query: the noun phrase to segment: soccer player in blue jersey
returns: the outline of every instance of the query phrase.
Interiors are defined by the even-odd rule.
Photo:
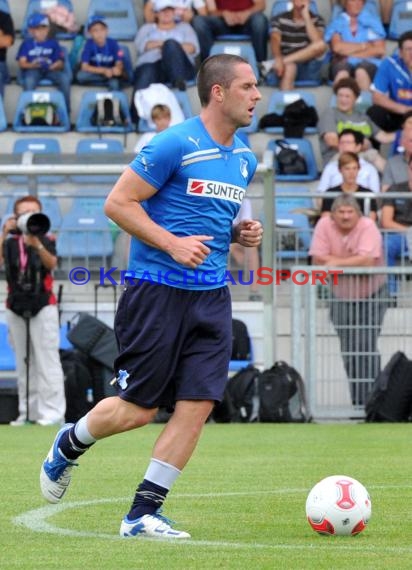
[[[126,537],[141,535],[162,538],[190,538],[189,533],[173,529],[171,522],[160,514],[160,509],[169,491],[194,451],[203,427],[216,402],[221,400],[227,378],[232,343],[231,300],[224,278],[231,240],[251,248],[261,244],[263,229],[261,223],[247,218],[231,228],[257,164],[255,156],[235,134],[237,128],[251,123],[256,104],[261,97],[253,70],[245,60],[235,55],[221,54],[205,59],[198,72],[197,87],[202,109],[200,115],[157,134],[123,173],[107,198],[105,213],[132,237],[129,267],[130,282],[120,300],[115,321],[115,329],[120,352],[115,362],[118,396],[103,399],[85,416],[75,424],[67,424],[58,433],[41,469],[40,480],[43,497],[55,504],[62,498],[70,482],[71,471],[77,460],[96,440],[140,427],[152,421],[159,407],[170,407],[174,412],[155,443],[148,467],[128,513],[121,522],[120,535]]]

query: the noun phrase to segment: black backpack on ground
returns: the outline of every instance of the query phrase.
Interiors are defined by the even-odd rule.
[[[398,351],[391,358],[385,367],[379,374],[376,379],[371,393],[365,406],[366,422],[405,422],[411,420],[412,412],[412,361],[408,359],[403,352]]]
[[[258,417],[258,406],[257,387],[258,379],[260,374],[259,370],[252,365],[248,365],[240,370],[228,380],[223,399],[221,403],[216,405],[212,415],[213,419],[218,423],[239,422],[250,422],[257,421]]]
[[[277,361],[270,369],[266,369],[260,375],[258,381],[259,409],[259,422],[277,422],[310,421],[303,379],[297,370],[283,361]]]
[[[242,321],[237,319],[232,319],[232,351],[231,360],[249,360],[251,356],[251,343],[249,334],[247,328],[246,324]]]

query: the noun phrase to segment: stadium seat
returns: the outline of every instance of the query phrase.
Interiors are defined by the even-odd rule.
[[[88,132],[101,134],[110,133],[121,133],[125,134],[132,130],[132,125],[128,99],[126,93],[122,91],[114,91],[110,92],[104,91],[95,91],[91,90],[85,92],[81,99],[76,122],[76,130],[79,132]],[[120,102],[120,108],[125,118],[125,125],[101,126],[93,125],[91,121],[92,117],[97,102],[100,97],[117,97]]]
[[[72,209],[63,217],[61,226],[58,233],[56,246],[59,258],[70,267],[74,259],[80,260],[90,269],[96,269],[103,266],[107,267],[113,252],[113,242],[111,237],[109,220],[104,214],[102,206],[103,199],[97,199],[91,200],[78,198],[73,201]]]
[[[367,110],[372,104],[372,95],[370,91],[362,91],[355,103],[355,110],[361,113],[365,114]],[[336,107],[336,95],[332,94],[330,98],[329,103],[330,107]]]
[[[85,138],[79,140],[76,147],[76,153],[79,164],[86,164],[97,159],[104,164],[114,162],[114,155],[123,155],[124,151],[122,143],[119,140],[106,138],[98,139],[93,139]],[[85,184],[105,184],[112,185],[117,179],[119,175],[97,174],[89,175],[72,175],[71,180],[76,183]]]
[[[64,98],[60,91],[23,91],[18,100],[13,123],[13,130],[17,132],[24,132],[28,133],[39,132],[52,132],[57,133],[62,132],[66,132],[70,130],[70,120]],[[25,106],[32,102],[51,102],[56,106],[60,124],[56,125],[24,125],[23,121]]]
[[[188,95],[186,91],[181,91],[177,89],[171,89],[172,92],[176,98],[179,105],[182,110],[185,119],[192,117],[193,114],[190,101]],[[139,121],[137,127],[137,132],[141,133],[150,131],[152,130],[149,125],[147,120],[139,117]]]
[[[302,186],[297,186],[290,184],[282,186],[276,184],[275,191],[275,206],[276,216],[281,215],[282,216],[289,213],[301,213],[303,212],[295,211],[304,208],[313,208],[313,201],[309,188]],[[293,194],[300,194],[294,198]]]
[[[0,132],[2,132],[6,130],[7,128],[7,121],[5,113],[4,105],[2,97],[0,95]]]
[[[279,115],[282,115],[286,106],[287,105],[299,99],[303,99],[308,105],[316,108],[316,100],[314,94],[308,91],[303,91],[296,90],[292,91],[274,91],[270,97],[267,110],[267,113],[275,113]],[[277,127],[267,127],[263,129],[264,132],[271,133],[283,133],[283,126]],[[317,127],[305,127],[305,134],[312,134],[317,133]]]
[[[289,11],[293,9],[293,4],[291,0],[274,0],[272,6],[270,16],[271,18],[281,13]],[[319,14],[318,6],[317,5],[316,0],[310,0],[310,11],[315,14]]]
[[[10,9],[8,0],[0,0],[0,10],[7,13],[10,13]]]
[[[32,152],[34,155],[39,154],[61,154],[61,148],[58,138],[41,138],[27,137],[18,139],[15,141],[12,152],[13,155],[20,155],[26,152]],[[38,183],[53,184],[63,182],[65,178],[63,175],[39,175],[37,178]],[[17,184],[22,184],[27,183],[29,177],[22,175],[11,175],[7,177],[10,183]]]
[[[311,238],[311,230],[308,217],[303,214],[294,213],[290,211],[285,212],[279,211],[276,216],[275,241],[276,253],[276,257],[280,259],[298,260],[307,258],[310,246]]]
[[[89,0],[87,15],[87,19],[96,14],[105,17],[108,27],[110,37],[119,40],[133,41],[138,31],[137,19],[133,0]],[[87,28],[85,32],[87,35]]]
[[[397,40],[404,32],[412,30],[412,6],[410,0],[394,0],[389,27],[388,34],[388,38],[392,40]]]
[[[75,12],[71,0],[28,0],[22,26],[22,34],[24,38],[29,37],[28,28],[27,24],[30,17],[33,13],[38,12],[42,13],[57,5],[63,6],[65,8],[70,12]],[[73,32],[67,32],[57,29],[55,37],[59,40],[70,40],[77,34]]]
[[[307,166],[307,174],[279,174],[275,168],[276,172],[275,177],[277,181],[292,182],[299,182],[316,180],[319,176],[315,155],[310,140],[303,138],[285,138],[284,141],[289,144],[292,148],[297,150],[305,159]],[[277,166],[276,153],[280,149],[275,140],[270,140],[266,148],[274,154],[275,167]]]
[[[0,322],[0,371],[14,371],[16,368],[15,355],[14,351],[11,346],[8,339],[8,328],[6,322]]]
[[[252,45],[250,41],[245,41],[241,42],[232,40],[230,41],[224,41],[226,42],[219,41],[214,43],[210,51],[210,55],[222,54],[223,53],[237,55],[247,60],[251,66],[257,78],[259,78],[259,70],[254,50]]]

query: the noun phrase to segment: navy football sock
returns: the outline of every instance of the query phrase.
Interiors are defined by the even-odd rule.
[[[160,486],[146,479],[144,479],[142,483],[138,486],[133,503],[127,517],[131,521],[135,520],[140,517],[146,514],[152,514],[162,506],[168,492],[168,489]]]
[[[59,449],[66,458],[72,460],[76,459],[91,447],[94,443],[89,444],[85,444],[79,441],[75,434],[75,426],[72,426],[71,429],[63,433],[60,439],[59,445]]]

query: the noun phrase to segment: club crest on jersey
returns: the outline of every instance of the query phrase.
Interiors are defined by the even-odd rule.
[[[241,158],[240,159],[240,171],[242,176],[246,179],[248,178],[248,162],[245,160]]]
[[[193,179],[189,178],[186,193],[190,195],[208,198],[214,198],[226,200],[239,204],[241,204],[245,193],[245,189],[241,187],[217,181],[207,180]]]

